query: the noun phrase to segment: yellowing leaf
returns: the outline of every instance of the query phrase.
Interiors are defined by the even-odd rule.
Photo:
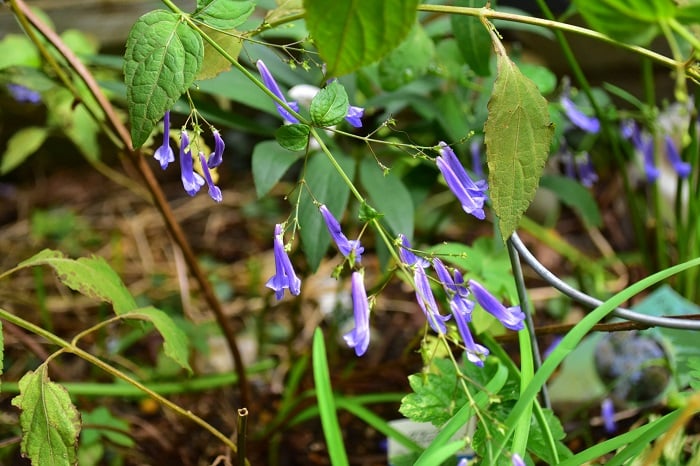
[[[548,155],[554,128],[550,121],[547,102],[542,96],[533,82],[522,74],[516,65],[507,56],[497,37],[492,32],[492,39],[496,41],[497,55],[497,76],[488,105],[488,117],[484,127],[489,173],[490,196],[494,210],[498,218],[501,234],[504,241],[515,231],[522,216],[534,197]]]

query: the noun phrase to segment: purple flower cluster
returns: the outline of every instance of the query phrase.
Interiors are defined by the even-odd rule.
[[[284,295],[284,290],[288,289],[292,295],[298,296],[300,293],[301,281],[296,275],[284,245],[283,238],[283,226],[280,224],[276,224],[274,232],[273,250],[276,272],[267,282],[265,286],[275,291],[277,300],[281,300]]]
[[[577,155],[575,155],[565,148],[561,155],[565,168],[565,172],[568,177],[574,179],[578,179],[583,186],[588,187],[592,187],[598,180],[598,176],[595,170],[589,153],[585,151]]]
[[[215,143],[215,151],[207,157],[200,150],[198,158],[203,176],[195,172],[193,155],[191,150],[189,136],[186,130],[182,129],[180,135],[180,149],[179,153],[181,173],[181,179],[184,190],[193,197],[206,182],[210,197],[217,202],[222,202],[222,194],[220,188],[215,185],[210,170],[220,165],[225,147],[224,142],[218,130],[212,131]],[[166,169],[175,159],[173,151],[169,144],[170,136],[170,112],[166,111],[164,117],[163,143],[154,151],[154,157],[160,164],[162,169]]]
[[[452,276],[443,263],[436,257],[432,262],[432,266],[448,298],[452,316],[440,314],[439,309],[432,291],[425,269],[430,266],[431,262],[417,256],[411,249],[409,242],[403,235],[398,235],[401,246],[399,253],[402,263],[413,270],[417,302],[425,314],[427,322],[434,331],[439,334],[447,334],[446,323],[453,316],[465,347],[468,360],[479,366],[483,366],[483,360],[489,353],[487,348],[475,342],[468,325],[471,320],[472,312],[475,306],[475,302],[468,298],[472,295],[482,308],[493,315],[507,328],[518,331],[524,328],[524,315],[519,306],[506,307],[480,284],[474,280],[470,280],[466,283],[461,273],[455,270]]]
[[[298,114],[299,106],[297,102],[287,100],[276,81],[262,60],[257,60],[256,65],[266,88],[276,96],[279,100],[283,102],[291,109]],[[356,106],[349,106],[346,114],[345,119],[352,126],[358,128],[362,127],[362,123],[361,119],[364,113],[364,109]],[[274,102],[278,112],[285,122],[291,124],[299,123],[299,120],[288,111],[284,106],[277,102]]]
[[[564,110],[564,112],[571,123],[582,130],[589,133],[596,134],[600,131],[600,122],[596,117],[592,117],[587,115],[581,111],[569,97],[565,95],[560,98],[560,102]]]
[[[626,120],[621,123],[620,132],[623,137],[631,142],[636,151],[642,155],[646,178],[649,183],[654,183],[660,175],[660,172],[656,165],[654,155],[655,149],[653,136],[647,132],[640,129],[636,122],[632,120]],[[680,178],[687,178],[691,171],[691,165],[681,159],[680,153],[674,139],[668,134],[664,136],[664,147],[667,158]]]
[[[36,104],[41,102],[41,94],[33,90],[21,85],[11,83],[7,85],[7,89],[11,95],[17,102],[24,103],[29,103]]]

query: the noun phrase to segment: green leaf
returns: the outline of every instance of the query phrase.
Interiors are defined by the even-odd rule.
[[[189,341],[184,331],[178,327],[172,319],[164,312],[153,307],[146,307],[120,315],[125,319],[144,320],[151,322],[164,339],[164,354],[190,373],[193,373],[188,361],[189,355]]]
[[[465,393],[459,385],[456,371],[452,362],[447,359],[435,359],[430,372],[409,375],[409,383],[413,392],[402,399],[399,411],[408,418],[417,422],[430,422],[434,425],[439,427],[449,420],[467,401]]]
[[[540,186],[551,191],[563,202],[577,212],[589,227],[599,227],[602,223],[601,215],[595,200],[588,189],[575,180],[561,176],[543,176],[540,181]]]
[[[200,69],[196,77],[197,80],[207,80],[213,78],[219,74],[230,69],[232,65],[230,61],[223,56],[208,42],[204,42],[203,61]],[[242,40],[239,36],[233,35],[237,32],[233,29],[222,32],[210,28],[206,26],[201,26],[201,29],[212,39],[235,59],[237,58],[242,47]]]
[[[347,204],[350,192],[349,188],[328,160],[325,154],[317,153],[309,158],[304,175],[307,186],[315,199],[326,205],[329,210],[336,218],[340,218]],[[302,197],[299,210],[300,234],[303,247],[309,267],[312,271],[316,270],[331,241],[327,228],[317,207],[306,191],[302,190]],[[333,156],[345,173],[352,181],[354,177],[355,169],[354,160],[337,151]]]
[[[35,153],[44,142],[49,134],[49,129],[42,127],[26,127],[17,131],[7,142],[7,147],[2,159],[0,166],[0,174],[5,174],[11,171],[18,166],[31,155]]]
[[[611,36],[617,40],[643,46],[648,44],[659,32],[659,22],[674,16],[676,7],[672,0],[600,0],[596,1],[584,0],[574,0],[574,4],[581,15],[590,26],[597,31]]]
[[[103,258],[95,256],[88,258],[82,258],[75,260],[68,258],[60,252],[48,249],[44,249],[32,257],[20,263],[18,268],[42,265],[47,265],[53,268],[60,280],[68,287],[86,296],[98,299],[112,303],[116,314],[122,314],[137,308],[136,302],[114,270],[109,266]]]
[[[257,196],[261,197],[268,193],[287,171],[299,158],[303,157],[304,153],[300,152],[291,153],[274,141],[263,141],[255,146],[252,156],[252,172]]]
[[[700,2],[696,1],[686,4],[679,6],[676,12],[676,19],[683,24],[696,24],[700,23]]]
[[[417,24],[411,31],[407,39],[385,57],[379,64],[379,78],[382,88],[386,90],[394,90],[424,75],[432,64],[435,54],[435,45],[423,28]]]
[[[2,325],[2,321],[0,319],[0,394],[1,392],[1,388],[2,378],[4,366],[4,341]]]
[[[323,334],[319,327],[314,332],[312,347],[312,364],[315,389],[322,427],[328,448],[329,457],[333,466],[344,466],[349,464],[343,440],[343,436],[338,419],[331,383]]]
[[[538,421],[533,417],[527,445],[527,449],[548,464],[557,464],[552,454],[545,438],[544,432]],[[561,441],[567,436],[559,420],[552,410],[544,408],[542,410],[546,423],[550,430],[556,446],[559,457],[559,461],[572,457],[572,453]]]
[[[478,17],[454,14],[450,17],[453,34],[457,42],[460,51],[463,58],[466,63],[477,75],[485,77],[491,75],[490,64],[490,60],[492,47],[489,32]],[[486,0],[457,0],[454,6],[467,7],[483,7],[489,2]]]
[[[304,0],[306,24],[323,60],[327,65],[328,76],[338,76],[350,73],[381,58],[401,43],[415,23],[417,7],[421,0],[336,0],[332,1],[322,0]]]
[[[382,216],[391,229],[395,236],[402,232],[412,243],[414,226],[414,215],[415,211],[411,195],[401,180],[391,171],[384,173],[377,165],[372,158],[365,158],[360,167],[360,180],[367,193],[373,207],[377,209],[383,214]]]
[[[241,0],[198,0],[198,7],[192,15],[192,19],[200,21],[210,27],[224,30],[234,28],[245,22],[248,17],[252,14],[255,8],[255,4],[253,1]]]
[[[349,104],[347,94],[343,86],[337,80],[332,82],[318,92],[311,102],[310,107],[310,114],[313,124],[322,127],[326,127],[338,124],[346,116]]]
[[[13,66],[37,68],[41,67],[41,60],[40,55],[33,43],[24,35],[14,34],[7,34],[0,42],[0,71]]]
[[[305,149],[308,143],[310,130],[310,127],[306,125],[296,123],[298,124],[283,125],[275,131],[275,137],[280,146],[290,151],[301,151]]]
[[[20,421],[23,434],[21,445],[22,454],[30,458],[33,464],[44,466],[72,465],[76,464],[77,458],[76,452],[77,440],[80,430],[80,415],[71,402],[68,392],[60,385],[50,381],[47,372],[47,365],[41,365],[36,372],[30,371],[21,378],[19,382],[20,394],[12,400],[12,404],[21,410]]]
[[[127,40],[124,67],[125,81],[127,88],[127,99],[131,124],[132,145],[136,148],[141,147],[147,139],[155,125],[189,87],[193,82],[201,66],[204,51],[202,40],[198,33],[188,27],[177,14],[162,10],[156,10],[143,15],[132,27]]]
[[[522,216],[534,197],[549,151],[554,128],[550,121],[547,102],[539,92],[535,84],[521,73],[515,64],[501,50],[498,56],[498,70],[492,93],[488,103],[488,117],[484,127],[489,173],[489,192],[495,212],[499,219],[500,232],[504,241],[515,231]]]

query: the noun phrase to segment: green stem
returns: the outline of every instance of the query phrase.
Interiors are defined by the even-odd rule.
[[[587,28],[535,17],[495,11],[488,8],[475,8],[440,5],[418,5],[418,11],[438,13],[456,14],[517,22],[546,28],[551,30],[568,32],[604,42],[649,58],[669,68],[675,69],[679,66],[677,61],[642,47],[620,42],[606,35]],[[686,73],[693,79],[700,79],[700,71],[686,67]]]
[[[100,359],[50,332],[5,310],[0,308],[0,317],[24,329],[42,337],[60,347],[62,351],[71,353],[98,367],[111,375],[124,381],[131,385],[173,411],[197,424],[209,432],[227,446],[235,453],[237,452],[237,447],[230,439],[203,419],[177,405],[145,385]]]

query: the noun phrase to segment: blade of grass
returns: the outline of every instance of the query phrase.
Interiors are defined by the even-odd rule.
[[[348,460],[343,441],[342,434],[337,417],[335,402],[332,390],[325,346],[322,332],[318,327],[314,334],[312,348],[312,361],[314,381],[315,385],[321,422],[328,449],[330,459],[333,466],[349,466]]]

